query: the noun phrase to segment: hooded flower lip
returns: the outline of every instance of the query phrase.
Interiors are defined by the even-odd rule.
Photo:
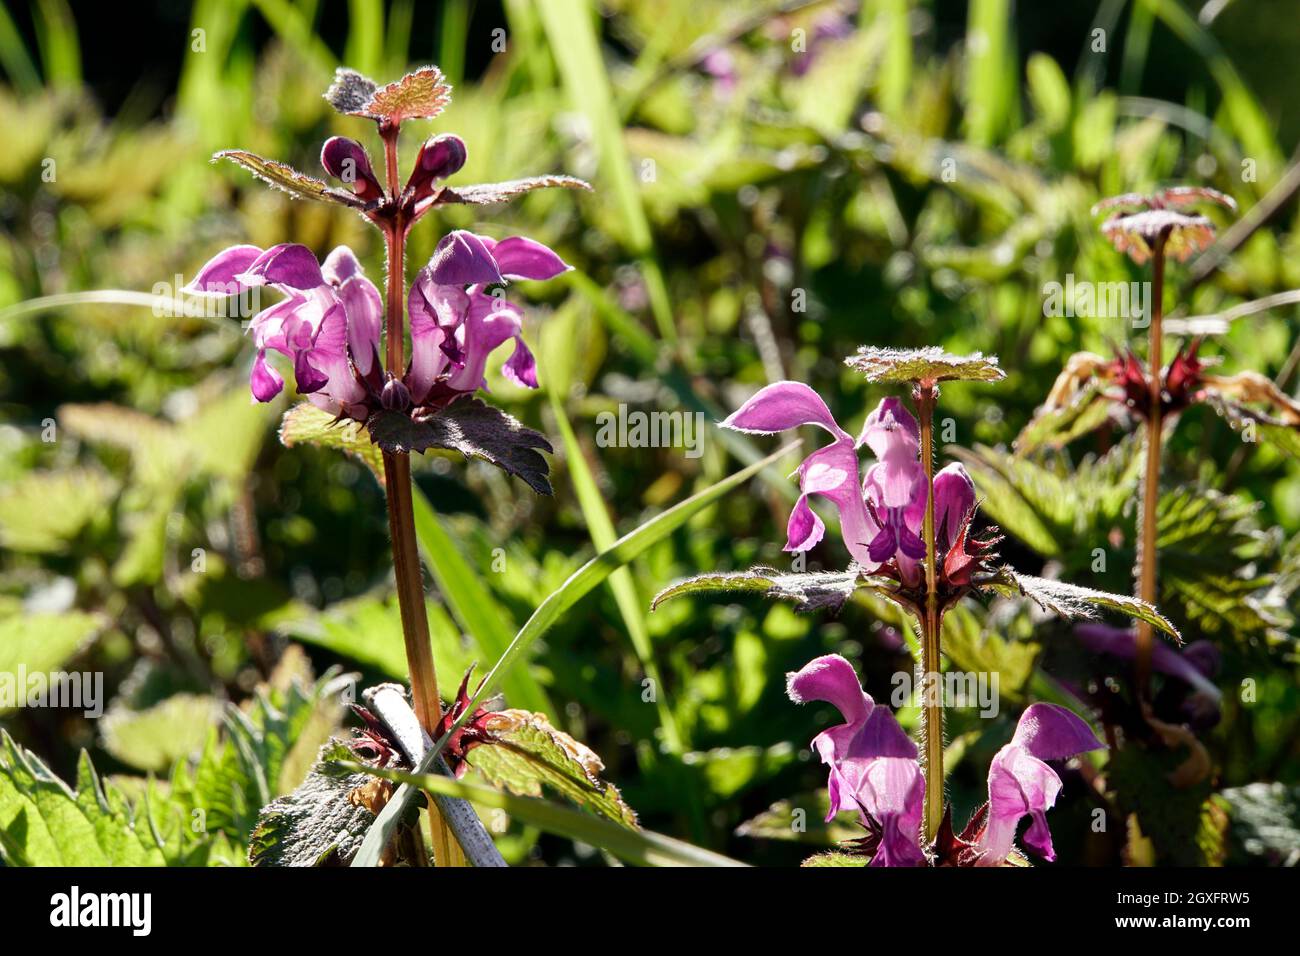
[[[500,295],[489,293],[485,287],[517,279],[550,279],[572,268],[547,246],[522,236],[498,240],[457,229],[443,238],[411,287],[408,297],[412,343],[411,361],[404,380],[413,403],[438,409],[461,395],[487,386],[484,373],[489,355],[500,345],[513,338],[516,348],[501,369],[508,380],[524,387],[537,388],[536,361],[522,338],[523,312]]]
[[[1053,806],[1062,786],[1060,778],[1046,762],[1068,759],[1081,753],[1105,747],[1084,720],[1060,705],[1039,702],[1031,705],[1022,714],[1011,742],[1004,746],[991,761],[988,782],[989,796],[986,825],[978,843],[982,851],[980,865],[1001,865],[1012,851],[1017,826],[1026,814],[1032,821],[1023,842],[1049,862],[1055,857],[1045,813]]]
[[[833,435],[833,443],[809,455],[797,469],[802,492],[789,519],[786,552],[806,551],[821,541],[825,526],[808,505],[809,495],[817,494],[830,500],[839,514],[843,540],[852,557],[869,572],[880,566],[870,555],[869,544],[882,530],[876,520],[868,513],[859,476],[857,453],[852,437],[841,428],[820,396],[805,383],[782,381],[765,386],[722,423],[723,427],[747,433],[774,434],[804,425],[816,425]]]
[[[849,662],[838,655],[825,655],[788,676],[788,695],[796,704],[816,699],[834,704],[846,722],[818,733],[811,744],[828,767],[829,821],[840,809],[857,809],[870,834],[866,842],[873,853],[872,866],[918,866],[930,862],[919,841],[925,785],[917,760],[917,749],[888,710],[879,706],[863,691]],[[1084,720],[1065,708],[1049,703],[1034,703],[1024,710],[1011,741],[996,754],[989,769],[989,799],[959,840],[964,851],[958,864],[1002,865],[1012,853],[1017,826],[1024,815],[1033,818],[1023,842],[1048,860],[1055,858],[1045,814],[1054,804],[1062,785],[1058,774],[1046,763],[1104,747]]]
[[[879,706],[862,689],[850,663],[841,656],[831,654],[814,659],[797,672],[787,674],[787,694],[796,704],[816,700],[834,704],[846,722],[819,733],[810,744],[829,768],[828,785],[830,804],[827,821],[842,809],[857,808],[862,818],[880,825],[884,835],[874,865],[919,865],[925,861],[918,842],[923,790],[916,761],[917,749],[886,707]]]
[[[1204,202],[1216,203],[1232,212],[1236,211],[1236,203],[1229,196],[1212,189],[1201,187],[1174,187],[1149,195],[1127,194],[1100,201],[1092,209],[1092,215],[1115,210],[1101,225],[1102,232],[1117,250],[1128,255],[1138,266],[1151,259],[1156,243],[1163,238],[1166,254],[1179,261],[1184,261],[1208,247],[1213,241],[1215,232],[1213,223],[1203,215],[1179,212],[1178,208]]]
[[[375,369],[383,309],[377,288],[365,277],[355,255],[345,247],[335,248],[322,266],[306,246],[285,243],[264,250],[248,245],[233,246],[219,253],[206,263],[186,290],[202,294],[234,294],[252,286],[270,286],[286,298],[254,316],[249,326],[258,350],[250,377],[250,389],[256,401],[271,401],[283,388],[283,377],[267,362],[267,351],[277,352],[292,360],[297,388],[318,406],[339,415],[363,418],[368,391],[364,379]]]

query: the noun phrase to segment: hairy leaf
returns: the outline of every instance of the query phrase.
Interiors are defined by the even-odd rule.
[[[935,383],[947,380],[963,380],[995,382],[1006,377],[995,356],[986,357],[977,352],[964,356],[953,355],[938,347],[928,347],[916,349],[897,349],[861,346],[856,355],[845,358],[845,364],[864,375],[870,383]]]
[[[210,696],[185,693],[177,693],[144,710],[134,711],[117,702],[108,710],[100,724],[100,733],[104,748],[117,759],[139,770],[162,772],[168,771],[175,763],[202,749],[210,727],[221,716],[221,704]]]
[[[571,176],[555,174],[530,177],[496,183],[467,185],[443,188],[433,199],[433,204],[462,204],[481,205],[502,203],[537,189],[555,187],[590,191],[592,187],[586,182]]]
[[[1150,624],[1169,635],[1178,643],[1183,643],[1178,630],[1158,611],[1149,604],[1135,597],[1113,594],[1054,580],[1021,574],[1008,567],[1002,567],[994,578],[984,582],[977,582],[978,586],[1012,597],[1026,596],[1043,609],[1067,619],[1093,618],[1097,616],[1097,609],[1111,610]]]
[[[537,493],[550,495],[552,491],[548,478],[548,463],[536,449],[552,452],[552,447],[543,434],[524,426],[510,415],[475,398],[461,398],[427,420],[415,421],[406,414],[382,410],[371,416],[367,426],[371,441],[384,450],[398,452],[421,452],[434,448],[460,451],[467,458],[473,457],[486,461],[523,480]]]
[[[322,181],[301,172],[286,164],[265,158],[244,150],[230,149],[214,153],[213,160],[228,159],[242,166],[271,186],[284,192],[295,198],[334,203],[351,207],[360,207],[365,204],[351,191],[332,187]]]
[[[575,803],[611,820],[630,827],[637,827],[637,815],[624,801],[617,787],[600,778],[604,766],[598,756],[585,745],[552,726],[545,715],[515,709],[498,712],[486,724],[494,741],[471,748],[466,760],[492,784],[524,796],[541,796],[543,783]]]
[[[363,425],[351,419],[338,420],[331,414],[308,402],[303,402],[288,410],[283,417],[278,434],[283,445],[288,448],[300,443],[310,444],[339,449],[355,457],[368,467],[382,486],[384,482],[382,451],[363,434]]]
[[[451,88],[437,66],[427,66],[407,74],[399,80],[381,87],[355,71],[340,69],[336,71],[335,81],[325,95],[328,102],[343,113],[357,115],[397,125],[408,119],[437,117],[450,101]]]
[[[335,739],[324,745],[306,779],[290,793],[273,801],[262,809],[249,841],[249,863],[253,866],[298,866],[347,865],[359,849],[366,831],[375,818],[376,801],[386,800],[383,793],[366,789],[377,782],[369,774],[341,770],[337,762],[355,759],[346,745]]]
[[[740,866],[744,864],[712,852],[654,832],[633,828],[562,805],[535,798],[505,792],[438,774],[423,774],[381,769],[367,768],[368,772],[385,779],[406,783],[420,790],[462,798],[484,807],[503,810],[525,823],[547,832],[595,846],[631,863],[650,866]],[[391,802],[385,812],[394,808],[395,802]],[[348,769],[359,768],[355,763]]]
[[[109,506],[118,489],[117,482],[98,468],[72,468],[55,471],[30,471],[0,489],[0,545],[7,550],[49,554],[64,552],[86,527]]]
[[[167,862],[163,849],[147,819],[139,819],[121,791],[98,776],[84,751],[78,765],[78,788],[76,792],[56,776],[36,755],[17,744],[6,732],[0,730],[0,859],[8,866],[159,866]]]
[[[805,867],[816,868],[825,867],[866,867],[870,861],[870,857],[864,854],[849,853],[840,851],[829,851],[824,853],[817,854],[804,860],[800,866]]]
[[[886,579],[869,577],[853,572],[782,573],[770,568],[759,567],[745,572],[705,573],[676,583],[659,592],[651,603],[652,611],[665,601],[681,595],[705,592],[728,592],[757,591],[767,597],[793,601],[799,609],[838,611],[858,587],[868,587],[889,597],[892,583]]]

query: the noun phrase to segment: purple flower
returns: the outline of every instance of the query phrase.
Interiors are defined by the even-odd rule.
[[[867,570],[876,570],[881,562],[872,559],[868,546],[880,532],[879,524],[868,514],[859,476],[855,444],[851,436],[840,427],[823,401],[809,386],[799,382],[782,381],[763,388],[723,422],[723,426],[747,433],[772,434],[808,424],[818,425],[836,438],[833,443],[809,455],[798,468],[801,494],[789,518],[786,551],[797,552],[809,550],[821,540],[825,530],[823,522],[809,507],[809,495],[817,494],[829,499],[839,513],[842,537],[852,557]]]
[[[829,768],[828,787],[830,803],[827,821],[842,809],[857,808],[865,821],[872,820],[884,830],[881,846],[872,865],[922,865],[925,861],[919,845],[919,827],[923,803],[923,784],[916,760],[917,749],[887,708],[876,705],[871,697],[863,691],[849,662],[837,654],[816,658],[799,671],[787,675],[787,694],[796,704],[814,700],[830,702],[839,710],[847,722],[819,733],[812,741],[813,748]]]
[[[546,246],[521,236],[498,241],[458,229],[443,238],[409,290],[408,302],[413,352],[405,381],[413,404],[443,405],[462,394],[486,387],[484,372],[490,352],[513,337],[515,348],[502,371],[511,382],[530,388],[537,388],[536,361],[522,338],[522,311],[499,295],[487,292],[487,287],[516,279],[549,279],[571,268]]]
[[[840,809],[857,808],[863,822],[877,840],[871,866],[914,866],[928,863],[919,838],[924,805],[924,780],[917,762],[917,749],[888,710],[879,706],[863,690],[849,662],[836,654],[816,658],[800,670],[788,675],[788,694],[793,701],[823,700],[834,704],[847,722],[819,733],[811,743],[829,769],[830,820]],[[1011,742],[1001,749],[990,764],[988,808],[976,847],[979,865],[1001,865],[1010,854],[1019,821],[1028,814],[1033,821],[1024,838],[1024,843],[1049,860],[1055,858],[1044,814],[1054,804],[1062,783],[1046,760],[1062,760],[1102,746],[1084,720],[1061,706],[1037,702],[1023,712]]]
[[[920,579],[919,563],[926,555],[921,535],[926,507],[926,477],[919,456],[919,429],[917,421],[897,397],[887,397],[869,414],[857,443],[838,424],[821,398],[804,383],[785,381],[764,387],[721,424],[726,427],[749,433],[771,434],[811,423],[832,434],[834,442],[808,455],[797,471],[802,492],[789,518],[785,551],[804,552],[821,542],[825,525],[809,506],[809,496],[820,495],[830,500],[839,513],[842,537],[853,559],[869,574],[893,560],[903,583],[914,586]],[[962,465],[953,463],[936,474],[936,558],[942,564],[945,553],[960,540],[974,512],[974,486]],[[857,449],[865,444],[877,458],[859,482]],[[970,557],[982,561],[981,552]]]
[[[1195,726],[1211,727],[1220,719],[1221,692],[1211,679],[1218,671],[1221,664],[1219,651],[1209,641],[1196,641],[1179,650],[1165,643],[1155,643],[1152,649],[1151,666],[1153,671],[1175,678],[1186,686],[1186,694],[1172,695],[1182,718]],[[1136,655],[1136,635],[1134,630],[1119,628],[1097,622],[1076,624],[1074,634],[1092,652],[1132,662]]]
[[[879,564],[896,557],[903,580],[911,582],[919,579],[916,562],[926,556],[925,544],[919,535],[924,519],[927,494],[924,470],[919,460],[919,426],[897,397],[883,399],[867,419],[858,443],[869,446],[879,461],[867,471],[865,486],[873,511],[882,528],[870,544],[870,557]]]
[[[1011,742],[1003,747],[991,761],[988,780],[989,798],[986,825],[979,842],[982,853],[978,863],[988,866],[999,865],[1006,860],[1012,848],[1017,826],[1025,815],[1033,821],[1023,837],[1025,844],[1050,862],[1055,856],[1044,813],[1053,806],[1062,784],[1058,775],[1045,761],[1067,759],[1081,753],[1105,747],[1085,721],[1066,708],[1051,703],[1034,703],[1022,714]]]
[[[321,265],[306,246],[284,243],[265,250],[249,245],[233,246],[217,254],[203,266],[187,290],[194,293],[232,295],[254,286],[268,286],[283,294],[284,299],[254,316],[249,325],[258,350],[249,383],[255,400],[266,402],[274,398],[283,388],[283,377],[266,361],[269,350],[292,360],[297,388],[315,404],[334,413],[365,419],[363,407],[368,392],[362,380],[376,367],[383,308],[378,290],[364,275],[358,260],[348,247],[338,246]]]

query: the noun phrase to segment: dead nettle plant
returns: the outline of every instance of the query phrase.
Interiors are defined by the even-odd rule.
[[[553,250],[526,237],[493,238],[458,229],[445,235],[408,290],[404,277],[407,234],[429,213],[446,204],[493,205],[544,187],[590,189],[572,176],[551,175],[485,185],[447,186],[466,161],[466,145],[452,133],[425,139],[404,182],[399,172],[399,140],[404,124],[438,117],[452,92],[437,67],[425,67],[383,86],[343,68],[324,97],[339,113],[374,120],[382,149],[382,181],[362,143],[338,135],[323,143],[321,165],[342,186],[332,186],[283,164],[237,149],[219,153],[296,198],[335,204],[357,212],[381,232],[388,260],[382,295],[349,248],[337,247],[321,262],[308,247],[288,242],[265,249],[242,244],[223,250],[202,267],[188,291],[204,295],[237,295],[252,287],[268,287],[283,297],[251,319],[249,330],[257,350],[249,384],[255,400],[268,402],[284,388],[283,362],[307,402],[287,412],[281,434],[287,444],[305,440],[346,447],[370,462],[385,485],[397,593],[412,691],[413,722],[398,695],[368,692],[358,711],[366,727],[353,741],[330,741],[304,786],[265,807],[250,844],[253,863],[349,863],[394,790],[392,782],[342,768],[351,760],[366,759],[360,770],[415,769],[435,748],[444,773],[463,774],[471,750],[482,748],[474,764],[492,783],[523,793],[537,793],[545,780],[595,813],[632,828],[637,820],[614,787],[599,780],[600,759],[537,713],[492,710],[468,693],[468,673],[449,706],[443,707],[431,646],[414,522],[410,453],[443,448],[488,462],[525,481],[536,493],[550,494],[545,437],[474,395],[486,386],[485,367],[496,347],[514,342],[502,373],[518,385],[537,388],[536,364],[523,338],[523,311],[503,294],[512,279],[550,280],[569,268]],[[444,794],[428,806],[435,862],[500,863],[474,814]],[[409,814],[383,846],[387,861],[427,862]]]
[[[989,800],[957,835],[944,796],[944,696],[941,687],[943,617],[967,598],[998,596],[1029,599],[1047,612],[1067,618],[1091,618],[1103,609],[1123,613],[1180,639],[1172,625],[1149,602],[1023,574],[997,560],[998,529],[972,530],[979,505],[971,478],[959,462],[934,470],[934,420],[941,382],[998,382],[1005,376],[995,357],[951,355],[936,347],[904,351],[864,347],[845,361],[871,384],[910,390],[915,415],[897,394],[881,399],[856,439],[839,425],[823,399],[806,384],[787,380],[764,387],[721,424],[725,427],[756,434],[774,434],[812,424],[826,431],[834,440],[806,457],[796,470],[801,492],[789,517],[785,550],[802,554],[822,541],[826,525],[808,503],[813,495],[828,501],[837,513],[841,538],[852,560],[845,571],[782,573],[769,568],[702,574],[667,587],[653,604],[688,593],[747,590],[795,602],[800,608],[838,610],[860,590],[869,590],[907,611],[918,635],[922,750],[918,751],[888,709],[875,703],[860,685],[850,662],[838,655],[821,656],[789,676],[788,693],[793,701],[825,700],[841,711],[846,723],[820,733],[811,744],[829,769],[829,822],[840,809],[855,810],[867,835],[851,846],[850,858],[869,858],[871,865],[1014,865],[1024,860],[1014,846],[1016,826],[1026,814],[1034,820],[1023,840],[1048,860],[1054,855],[1044,816],[1060,791],[1061,779],[1044,761],[1061,760],[1104,746],[1081,717],[1055,703],[1034,703],[1024,711],[1013,738],[994,759],[989,772]],[[862,475],[858,455],[864,445],[876,459]]]
[[[1151,292],[1145,361],[1128,345],[1109,359],[1092,353],[1077,353],[1069,359],[1045,401],[1014,443],[1017,455],[1028,456],[1045,449],[1055,450],[1106,424],[1117,422],[1126,429],[1141,432],[1142,471],[1135,567],[1137,596],[1153,605],[1159,596],[1159,550],[1161,513],[1167,508],[1160,489],[1164,449],[1182,413],[1198,403],[1211,407],[1249,442],[1266,439],[1284,452],[1300,459],[1300,405],[1268,378],[1253,369],[1222,376],[1209,372],[1219,359],[1200,355],[1205,337],[1228,331],[1228,321],[1218,316],[1165,320],[1165,268],[1169,258],[1181,263],[1210,247],[1216,234],[1213,221],[1192,209],[1205,204],[1236,212],[1236,201],[1221,192],[1205,187],[1171,187],[1149,195],[1127,194],[1105,199],[1092,208],[1093,215],[1107,214],[1100,228],[1105,239],[1139,266],[1151,265]],[[1150,625],[1140,621],[1123,656],[1133,659],[1135,684],[1139,700],[1148,699],[1156,645]],[[1174,334],[1181,339],[1167,365],[1164,360],[1165,338]],[[1111,634],[1110,646],[1117,647],[1119,635]],[[1176,496],[1167,502],[1171,508],[1181,500]]]

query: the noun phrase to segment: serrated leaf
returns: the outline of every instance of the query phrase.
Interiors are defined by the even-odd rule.
[[[995,382],[1006,377],[995,356],[986,357],[978,352],[963,356],[951,354],[936,346],[913,349],[898,349],[861,346],[856,355],[844,359],[847,366],[863,374],[870,383],[935,383],[948,380],[959,380]]]
[[[6,732],[0,730],[0,857],[7,866],[158,866],[167,862],[161,847],[146,819],[138,820],[120,790],[99,779],[84,752],[79,763],[77,792],[64,783],[34,754],[17,744]]]
[[[1111,610],[1149,624],[1171,636],[1179,645],[1183,641],[1177,629],[1157,610],[1147,603],[1135,597],[1113,594],[1059,581],[1021,574],[1008,567],[1002,567],[992,579],[977,583],[977,587],[992,590],[1010,597],[1026,596],[1044,610],[1070,620],[1095,618],[1097,609]]]
[[[651,609],[656,609],[662,602],[684,594],[756,591],[770,598],[793,601],[800,610],[839,610],[858,588],[869,588],[889,597],[892,583],[887,579],[869,577],[853,572],[782,573],[770,568],[761,567],[742,572],[705,573],[676,583],[660,591],[652,600]]]
[[[427,66],[407,74],[399,80],[381,87],[354,71],[341,69],[337,71],[334,83],[326,94],[327,101],[344,113],[361,116],[397,125],[408,119],[433,118],[440,114],[450,101],[451,87],[437,66]]]
[[[175,694],[144,710],[133,711],[117,702],[110,708],[100,723],[100,734],[104,748],[117,759],[139,770],[162,772],[169,770],[177,760],[181,760],[202,749],[209,727],[221,717],[221,703],[209,696],[185,693]]]
[[[601,779],[600,774],[605,767],[595,752],[569,735],[553,727],[545,715],[516,709],[495,713],[485,723],[494,740],[472,748],[465,759],[493,785],[523,796],[541,796],[543,783],[578,805],[620,824],[634,828],[638,827],[636,814],[624,801],[617,787]]]
[[[1271,445],[1292,458],[1300,460],[1300,430],[1272,417],[1223,398],[1212,391],[1208,391],[1205,402],[1236,431],[1246,433],[1251,432],[1267,440]]]
[[[18,613],[0,620],[0,714],[4,714],[25,700],[28,686],[18,684],[18,673],[21,668],[29,675],[60,670],[67,661],[92,641],[104,627],[104,619],[94,614],[72,611],[59,613]],[[83,699],[83,708],[90,709],[91,703]]]
[[[1095,381],[1079,391],[1065,406],[1057,408],[1040,408],[1014,441],[1013,448],[1020,454],[1030,454],[1043,448],[1061,449],[1076,439],[1101,427],[1110,417],[1111,403]]]
[[[382,451],[371,441],[360,423],[350,419],[337,421],[335,416],[305,401],[288,410],[283,417],[279,431],[279,439],[286,448],[302,443],[338,449],[358,459],[373,473],[382,487],[384,483]]]
[[[7,484],[0,494],[0,546],[8,550],[45,554],[63,553],[89,523],[104,511],[118,491],[118,483],[100,469],[73,468],[54,471],[32,471]]]
[[[496,183],[444,187],[432,200],[434,205],[451,204],[485,205],[505,202],[534,190],[553,187],[591,191],[592,187],[586,181],[567,175],[554,174],[529,177]]]
[[[371,99],[378,87],[377,83],[357,71],[344,67],[337,67],[333,82],[323,96],[337,112],[348,114],[355,114],[362,110]]]
[[[228,159],[240,165],[271,186],[284,192],[295,198],[338,204],[356,208],[362,207],[366,204],[349,190],[338,189],[280,162],[262,157],[248,151],[237,149],[230,149],[214,153],[213,160]]]
[[[466,799],[480,806],[502,810],[525,823],[551,833],[603,849],[625,861],[646,866],[744,866],[738,861],[654,832],[632,828],[570,807],[531,797],[517,795],[437,774],[424,774],[365,767],[370,774],[428,792]],[[384,813],[396,809],[396,801],[391,801]],[[348,769],[363,769],[355,764],[349,764]]]
[[[341,770],[337,762],[355,759],[346,745],[336,739],[328,742],[320,750],[315,763],[303,783],[290,793],[273,801],[262,809],[249,841],[248,859],[251,866],[296,866],[347,865],[359,850],[365,834],[375,817],[365,788],[376,783],[370,774]]]
[[[538,450],[554,451],[543,434],[525,426],[508,414],[475,398],[461,398],[428,419],[416,421],[404,413],[380,410],[371,416],[366,426],[371,440],[380,448],[394,452],[421,452],[434,448],[459,451],[467,458],[478,458],[522,479],[537,493],[549,495],[552,491],[548,478],[549,466]]]

